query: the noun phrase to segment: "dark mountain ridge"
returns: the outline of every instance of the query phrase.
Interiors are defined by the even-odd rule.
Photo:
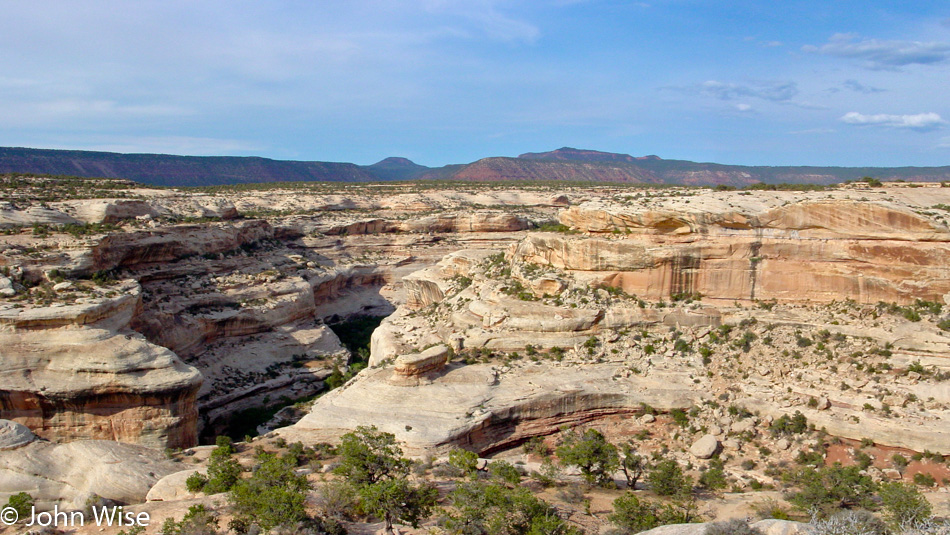
[[[517,158],[503,157],[484,158],[471,163],[432,168],[417,164],[405,158],[391,157],[371,165],[362,166],[350,163],[276,160],[259,157],[206,157],[151,154],[124,154],[103,152],[0,147],[0,173],[28,173],[128,179],[156,186],[198,186],[285,181],[338,181],[353,182],[410,180],[507,181],[568,181],[661,184],[745,186],[760,182],[773,183],[829,184],[871,176],[881,180],[950,181],[950,167],[894,167],[743,166],[664,159],[652,155],[643,157],[565,147],[549,152],[523,154]]]

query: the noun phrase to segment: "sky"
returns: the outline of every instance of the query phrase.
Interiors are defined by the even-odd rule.
[[[569,147],[720,163],[755,165],[921,166],[950,165],[950,2],[927,1],[559,0],[299,0],[24,1],[0,0],[0,146],[202,155],[230,155],[370,164],[389,156],[403,156],[429,167]]]

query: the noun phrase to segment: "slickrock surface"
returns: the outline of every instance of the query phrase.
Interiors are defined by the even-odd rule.
[[[580,368],[573,366],[529,365],[505,367],[486,364],[456,365],[444,369],[441,376],[411,388],[390,382],[391,369],[377,368],[365,371],[345,386],[321,397],[309,414],[293,426],[276,431],[290,441],[330,441],[359,425],[374,425],[406,442],[408,452],[417,455],[435,452],[444,453],[454,445],[485,453],[512,446],[530,437],[554,433],[562,426],[588,422],[610,414],[632,414],[640,411],[643,403],[665,410],[691,405],[699,397],[686,386],[689,381],[687,373],[670,370],[658,372],[647,380],[634,382],[617,380],[625,373],[621,365],[605,365]]]
[[[93,440],[57,444],[39,441],[11,450],[0,451],[0,502],[6,503],[9,496],[18,492],[27,492],[35,499],[38,509],[44,510],[56,503],[63,509],[82,509],[93,495],[120,503],[135,503],[144,501],[149,490],[160,478],[183,469],[180,464],[166,460],[163,453],[153,449],[110,441]]]

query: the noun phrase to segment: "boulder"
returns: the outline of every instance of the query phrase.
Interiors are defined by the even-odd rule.
[[[750,524],[750,525],[755,528],[760,530],[764,535],[807,535],[812,533],[808,523],[774,519],[766,519]]]
[[[713,434],[706,434],[695,442],[690,448],[690,453],[694,456],[700,459],[710,459],[719,450],[720,446],[719,440]]]
[[[13,282],[7,277],[0,276],[0,296],[5,297],[11,297],[15,295],[16,291],[13,286]]]
[[[450,350],[448,346],[444,345],[437,345],[424,351],[401,356],[396,359],[395,364],[394,376],[406,377],[419,376],[441,369],[448,361],[450,354]]]
[[[0,420],[0,450],[8,450],[17,448],[33,442],[36,438],[34,434],[24,425],[8,420]]]
[[[172,473],[158,480],[155,484],[148,492],[146,496],[146,501],[166,501],[192,499],[199,496],[187,490],[187,479],[196,473],[206,474],[206,469],[190,469]]]

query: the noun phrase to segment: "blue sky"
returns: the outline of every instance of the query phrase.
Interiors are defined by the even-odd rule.
[[[396,154],[430,166],[554,149],[563,146],[701,161],[762,165],[950,165],[950,5],[945,2],[588,0],[506,1],[497,0],[291,1],[34,1],[0,0],[0,145],[202,155],[256,155],[282,159],[345,161],[368,164]]]

